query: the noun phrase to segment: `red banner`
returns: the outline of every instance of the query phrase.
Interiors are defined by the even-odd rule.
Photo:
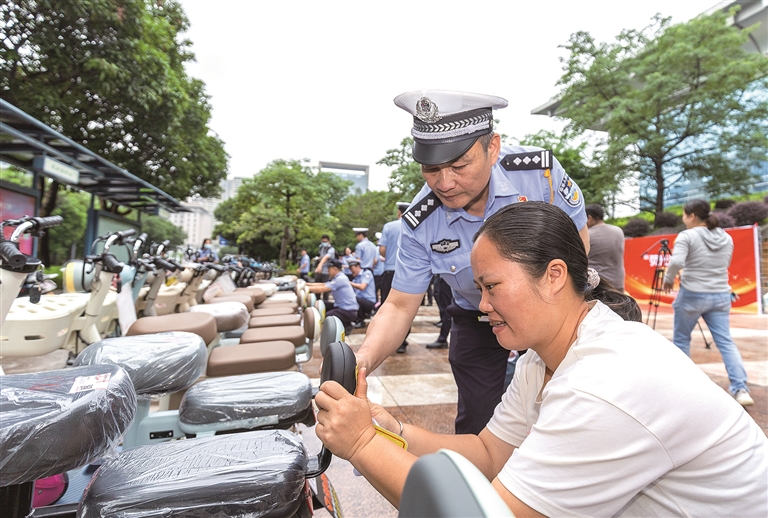
[[[677,234],[668,234],[625,239],[624,263],[626,272],[625,289],[643,307],[643,303],[648,304],[651,297],[654,277],[657,273],[657,267],[666,267],[670,256],[659,253],[662,245],[662,240],[667,240],[670,251],[673,250]],[[756,314],[760,312],[758,289],[759,278],[757,256],[757,226],[725,229],[727,233],[733,238],[734,246],[733,258],[729,270],[729,284],[738,297],[733,303],[733,312]],[[666,294],[658,291],[655,296],[663,304],[671,305],[677,292]],[[657,282],[660,288],[661,279]],[[667,264],[659,265],[660,261]]]

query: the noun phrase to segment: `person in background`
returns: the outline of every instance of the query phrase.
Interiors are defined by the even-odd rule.
[[[350,260],[349,264],[352,271],[353,277],[351,284],[355,291],[356,297],[359,307],[357,318],[352,327],[359,328],[365,325],[364,320],[370,316],[375,306],[375,285],[373,275],[369,270],[363,270],[358,260]]]
[[[378,260],[379,253],[377,253],[376,246],[367,238],[368,228],[353,228],[358,242],[355,249],[355,254],[359,261],[362,268],[372,271],[374,266]]]
[[[380,249],[379,244],[381,239],[382,233],[380,232],[375,232],[376,244],[376,250],[379,255],[376,264],[374,265],[373,272],[375,288],[376,298],[376,303],[380,302],[381,298],[380,296],[381,284],[385,266],[385,258],[380,255]]]
[[[354,277],[348,263],[352,260],[357,260],[356,256],[353,253],[351,247],[345,247],[344,254],[340,259],[342,263],[342,271],[350,280]]]
[[[590,267],[595,269],[603,279],[609,281],[618,291],[624,291],[625,278],[624,257],[625,236],[621,228],[604,222],[604,210],[599,204],[588,204],[585,208],[587,216],[587,224],[589,233],[590,247],[588,256]]]
[[[448,306],[452,303],[452,289],[438,274],[433,277],[434,283],[434,296],[439,310],[440,318],[440,333],[436,341],[426,345],[427,349],[448,349],[448,339],[452,325],[452,320],[447,311]]]
[[[402,225],[402,216],[409,206],[408,202],[401,201],[396,203],[397,211],[397,219],[386,223],[382,230],[382,236],[379,242],[379,249],[380,257],[384,258],[385,264],[381,284],[381,299],[380,303],[384,304],[389,295],[394,277],[399,246],[399,242]],[[397,353],[402,354],[406,353],[408,344],[407,338],[410,333],[410,326],[401,344],[396,350]]]
[[[709,203],[703,200],[694,200],[684,205],[683,221],[688,228],[677,235],[662,287],[665,294],[671,291],[678,272],[683,269],[678,293],[672,305],[674,310],[673,343],[690,357],[691,333],[700,317],[704,319],[721,354],[730,382],[729,392],[743,407],[754,404],[747,385],[747,375],[740,352],[731,337],[729,326],[729,318],[731,307],[731,288],[729,284],[728,268],[733,254],[733,239],[718,224],[717,216],[711,211]]]
[[[329,316],[335,316],[339,318],[344,326],[350,332],[352,328],[352,324],[357,318],[359,307],[354,290],[348,278],[341,272],[342,264],[340,260],[334,258],[327,261],[330,280],[324,283],[312,282],[314,283],[306,283],[311,293],[332,294],[334,301],[326,303],[326,318]]]
[[[336,258],[336,252],[330,241],[329,235],[323,233],[318,250],[318,257],[320,258],[315,270],[315,282],[327,282],[330,278],[328,268],[328,261]],[[329,292],[324,292],[322,296],[324,302],[328,303]]]
[[[310,259],[306,249],[302,249],[301,254],[298,271],[299,277],[304,280],[308,282],[308,275],[310,268]]]
[[[198,257],[196,258],[196,262],[204,263],[209,262],[218,263],[219,259],[217,254],[213,247],[211,238],[205,238],[203,242],[202,246],[198,251]]]
[[[445,448],[462,454],[483,473],[516,517],[563,516],[613,516],[750,517],[765,516],[768,509],[768,439],[755,420],[663,336],[641,322],[641,310],[632,298],[614,289],[589,267],[584,244],[570,218],[560,208],[541,202],[511,204],[488,218],[475,235],[471,256],[472,271],[481,297],[479,308],[488,315],[488,324],[505,350],[530,348],[520,359],[513,381],[480,434],[442,435],[402,422],[367,398],[366,368],[360,368],[355,396],[334,381],[324,381],[315,399],[318,409],[316,435],[333,454],[348,461],[391,503],[398,507],[407,475],[418,457]],[[372,421],[408,442],[407,451],[376,431]]]

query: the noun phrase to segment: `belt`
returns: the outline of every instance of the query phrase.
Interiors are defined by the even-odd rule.
[[[485,313],[475,310],[468,310],[459,306],[453,302],[446,308],[446,312],[451,316],[454,322],[473,323],[481,322],[485,324],[489,321],[488,317]]]

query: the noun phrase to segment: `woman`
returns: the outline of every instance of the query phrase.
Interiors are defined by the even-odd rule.
[[[402,422],[366,399],[365,372],[360,373],[356,398],[334,382],[325,382],[316,398],[319,410],[317,434],[334,454],[349,460],[394,506],[398,504],[407,473],[417,457],[445,447],[463,454],[483,472],[516,516],[611,516],[615,515],[764,516],[768,507],[768,439],[752,418],[670,342],[637,320],[640,312],[633,299],[614,291],[588,269],[585,249],[573,222],[561,209],[544,203],[529,202],[510,205],[489,218],[477,233],[470,260],[481,296],[481,310],[487,313],[499,341],[506,349],[530,349],[517,364],[516,375],[486,428],[478,435],[439,435]],[[410,444],[407,452],[375,432],[370,420],[403,437]]]
[[[670,293],[677,273],[683,268],[679,291],[672,305],[674,310],[674,328],[673,343],[689,356],[691,333],[700,316],[704,319],[722,356],[730,382],[729,391],[741,405],[748,406],[754,404],[747,387],[747,376],[740,353],[731,337],[729,327],[729,317],[731,306],[731,289],[729,285],[728,269],[733,253],[733,239],[719,227],[717,216],[711,212],[709,203],[703,200],[695,200],[685,204],[683,219],[687,229],[679,234],[674,244],[673,252],[664,278],[663,289],[665,293]]]
[[[218,263],[218,257],[216,253],[213,249],[212,240],[209,238],[205,238],[203,242],[202,247],[198,250],[198,254],[196,262],[211,262]]]
[[[342,263],[342,273],[348,277],[351,281],[354,277],[349,266],[349,261],[358,259],[353,253],[351,247],[345,247],[344,254],[340,259]]]

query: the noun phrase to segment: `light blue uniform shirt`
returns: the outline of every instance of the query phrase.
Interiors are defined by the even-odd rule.
[[[361,270],[360,274],[353,278],[353,283],[360,284],[367,283],[365,290],[360,290],[356,288],[353,288],[356,294],[364,299],[374,303],[376,302],[375,285],[373,275],[369,270]]]
[[[324,284],[331,289],[334,300],[334,307],[346,310],[358,311],[359,307],[354,290],[351,285],[349,278],[340,272],[332,279]]]
[[[300,260],[300,264],[299,271],[301,273],[308,273],[310,268],[310,259],[308,254],[303,254]]]
[[[382,230],[382,236],[379,241],[379,245],[386,247],[385,271],[394,271],[396,265],[399,239],[401,230],[401,220],[397,219],[386,223]]]
[[[457,305],[468,310],[478,310],[481,296],[474,283],[470,262],[470,252],[474,235],[486,219],[505,206],[522,201],[550,201],[550,184],[542,169],[517,171],[506,171],[499,163],[506,155],[536,151],[542,148],[527,146],[506,146],[501,149],[498,162],[493,166],[490,178],[488,198],[483,217],[472,216],[462,209],[452,209],[440,205],[413,230],[410,225],[403,223],[401,232],[397,262],[392,288],[409,294],[420,294],[426,291],[433,274],[439,274],[451,286]],[[587,224],[583,198],[578,187],[567,175],[558,161],[554,159],[551,171],[552,189],[554,193],[553,204],[563,209],[572,219],[579,230]],[[412,202],[412,207],[432,192],[426,184]]]
[[[362,269],[372,269],[374,264],[374,259],[378,257],[378,248],[366,237],[357,244],[355,250],[355,254],[359,259]]]
[[[375,276],[379,276],[383,274],[385,266],[385,262],[384,258],[380,255],[378,257],[378,262],[374,265],[373,270],[373,275]],[[378,251],[378,246],[377,249]]]

